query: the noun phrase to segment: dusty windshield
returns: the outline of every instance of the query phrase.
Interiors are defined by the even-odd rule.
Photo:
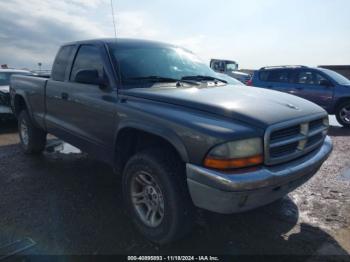
[[[112,55],[114,59],[123,83],[134,83],[136,78],[138,80],[151,77],[155,78],[174,79],[181,79],[190,76],[205,76],[217,78],[217,74],[207,65],[192,53],[182,48],[174,47],[154,47],[156,46],[148,47],[121,47],[115,48],[112,44],[110,47]]]

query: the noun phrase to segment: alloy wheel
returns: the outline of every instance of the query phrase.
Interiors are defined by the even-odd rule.
[[[149,172],[141,171],[134,176],[131,182],[131,196],[133,205],[139,217],[144,224],[150,227],[156,227],[160,225],[164,217],[164,201],[163,194],[157,182]]]
[[[340,111],[339,115],[342,121],[347,124],[350,124],[350,105],[347,105],[343,107]]]
[[[21,122],[20,127],[20,131],[22,142],[24,145],[28,145],[29,137],[28,132],[28,128],[27,123],[25,119],[22,119]]]

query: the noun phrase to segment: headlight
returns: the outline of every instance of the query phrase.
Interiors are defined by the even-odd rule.
[[[230,169],[246,167],[256,165],[263,163],[263,147],[261,138],[252,138],[243,140],[233,141],[214,147],[207,155],[204,161],[204,166],[209,167],[207,168],[221,169],[225,170]]]

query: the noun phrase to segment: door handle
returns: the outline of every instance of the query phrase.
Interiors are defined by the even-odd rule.
[[[302,87],[295,87],[295,89],[301,90],[305,88]]]
[[[61,92],[61,97],[63,100],[67,100],[69,97],[68,93],[63,92],[62,94]]]

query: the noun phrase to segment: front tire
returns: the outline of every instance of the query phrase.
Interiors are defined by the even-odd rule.
[[[46,132],[34,126],[30,117],[29,116],[27,111],[23,110],[20,114],[18,118],[18,126],[19,134],[22,150],[27,154],[39,154],[45,149],[46,141]]]
[[[342,103],[337,107],[336,114],[337,121],[343,126],[347,128],[350,128],[350,101],[345,101],[347,102]]]
[[[184,167],[181,162],[173,154],[161,149],[151,149],[135,154],[128,162],[123,173],[123,192],[125,204],[134,223],[139,231],[147,238],[151,241],[158,244],[166,244],[179,239],[188,233],[191,229],[194,221],[193,216],[194,209],[187,187]]]

